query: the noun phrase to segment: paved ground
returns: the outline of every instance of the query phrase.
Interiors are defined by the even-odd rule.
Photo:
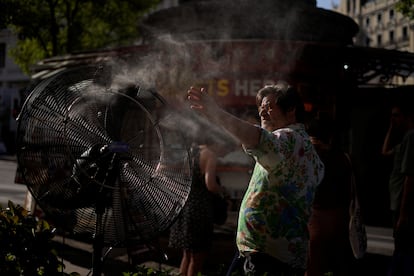
[[[353,276],[361,276],[370,275],[377,276],[386,276],[393,249],[393,245],[391,235],[391,230],[387,228],[367,227],[368,237],[368,253],[363,259],[355,261],[356,272]],[[233,230],[235,226],[231,220],[226,226],[217,228],[212,249],[207,260],[206,267],[209,272],[209,276],[220,275],[224,275],[226,269],[231,261],[235,251]],[[77,272],[82,275],[92,275],[90,268],[92,265],[92,246],[72,239],[63,240],[62,237],[57,237],[56,241],[58,245],[66,264],[66,272]],[[180,252],[175,251],[167,247],[167,236],[164,235],[159,238],[158,250],[142,250],[136,262],[156,269],[169,270],[176,273],[179,265],[180,257]],[[102,275],[109,276],[117,276],[129,270],[128,256],[125,248],[114,248],[103,263]],[[168,260],[161,261],[159,256],[165,254],[168,256]]]
[[[230,219],[226,225],[217,228],[215,232],[215,238],[213,243],[213,247],[207,259],[206,266],[210,272],[209,275],[223,275],[226,269],[229,265],[236,250],[234,240],[235,219],[236,213],[230,215]],[[82,275],[88,275],[92,266],[92,255],[93,249],[91,244],[79,241],[78,239],[68,238],[64,238],[58,235],[55,239],[59,252],[64,259],[67,273],[73,272],[77,272]],[[135,259],[136,263],[157,269],[170,270],[174,273],[178,273],[178,268],[181,256],[181,252],[168,247],[168,235],[166,234],[160,237],[156,244],[152,243],[151,246],[155,250],[149,250],[145,247],[138,248],[141,252]],[[115,248],[109,254],[103,264],[102,275],[111,276],[122,275],[122,272],[128,271],[131,267],[126,248]],[[167,255],[167,258],[161,258]]]
[[[391,229],[374,227],[367,227],[368,239],[368,253],[363,259],[356,262],[357,271],[354,276],[364,275],[385,276],[388,268],[393,250],[393,241],[391,235]],[[234,232],[236,225],[236,213],[231,213],[228,222],[222,227],[217,227],[213,247],[207,260],[206,266],[209,271],[209,276],[218,275],[222,275],[230,263],[235,251],[234,238]],[[64,238],[61,236],[57,236],[55,241],[59,254],[63,257],[66,267],[65,272],[77,272],[83,276],[94,275],[90,270],[92,266],[92,244],[83,242],[78,239]],[[167,235],[164,235],[159,238],[158,250],[143,250],[139,256],[138,263],[153,267],[156,269],[168,269],[176,272],[180,259],[180,252],[175,251],[167,247]],[[122,272],[127,272],[130,268],[127,252],[125,248],[115,248],[109,253],[107,258],[103,261],[102,275],[107,276],[122,276]],[[1,155],[2,160],[16,161],[14,156],[9,156]],[[168,260],[160,262],[160,257],[161,253],[168,255]]]

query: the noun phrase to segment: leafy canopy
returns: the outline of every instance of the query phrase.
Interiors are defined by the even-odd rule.
[[[8,28],[18,35],[17,45],[9,52],[15,62],[21,67],[24,72],[29,73],[30,66],[45,58],[81,51],[120,46],[130,45],[137,41],[139,37],[138,25],[141,18],[160,2],[160,0],[1,0],[0,5],[0,29]]]
[[[396,9],[404,15],[411,19],[414,19],[414,0],[401,0],[396,3]]]

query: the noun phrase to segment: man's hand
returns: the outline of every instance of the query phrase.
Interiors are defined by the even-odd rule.
[[[214,115],[217,110],[218,112],[219,108],[218,106],[214,100],[207,92],[204,88],[198,89],[193,87],[189,87],[191,88],[187,91],[187,97],[191,105],[189,106],[193,109],[196,109],[206,114],[207,115]]]
[[[187,98],[190,103],[190,107],[195,110],[199,111],[205,115],[207,119],[216,124],[221,126],[237,140],[246,147],[255,147],[259,142],[261,133],[261,129],[248,122],[242,120],[221,108],[217,104],[211,96],[203,88],[199,89],[192,87],[187,92]]]

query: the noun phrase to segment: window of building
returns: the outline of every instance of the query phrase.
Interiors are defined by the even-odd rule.
[[[394,19],[394,11],[392,8],[389,12],[389,18],[390,20]]]
[[[0,68],[4,68],[5,67],[6,53],[6,44],[4,43],[0,43]]]
[[[365,40],[365,46],[369,47],[370,45],[370,41],[371,41],[369,37],[366,37]]]
[[[370,24],[370,19],[368,16],[365,20],[365,24],[368,28]]]
[[[407,26],[404,26],[402,30],[402,36],[404,40],[408,39],[408,30]]]
[[[377,35],[377,46],[381,46],[382,44],[382,35]]]
[[[382,19],[382,13],[378,13],[377,18],[377,22],[380,23],[381,23]]]
[[[389,42],[392,43],[394,42],[394,32],[392,29],[389,33]]]

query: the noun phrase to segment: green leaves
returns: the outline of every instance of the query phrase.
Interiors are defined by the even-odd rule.
[[[136,267],[136,271],[130,272],[125,272],[121,273],[124,274],[121,276],[145,276],[149,275],[158,276],[168,276],[173,275],[170,270],[163,270],[159,271],[152,268],[140,265]]]
[[[53,246],[52,239],[54,236],[54,230],[47,221],[40,220],[22,207],[23,206],[15,205],[9,200],[7,209],[0,209],[0,275],[8,275],[12,276],[17,275],[56,275],[58,271],[64,275],[69,275],[62,272],[64,267],[63,263],[59,259],[56,251]],[[74,276],[80,274],[70,274]]]
[[[12,56],[23,71],[29,74],[31,65],[44,58],[72,53],[76,51],[90,50],[127,45],[130,45],[139,38],[138,26],[142,16],[161,1],[159,0],[55,0],[2,0],[0,6],[2,13],[0,13],[0,27],[8,27],[17,35],[19,40],[16,46],[11,52]]]
[[[412,19],[414,18],[414,0],[401,0],[397,2],[395,6],[397,10],[398,11],[409,18]]]

